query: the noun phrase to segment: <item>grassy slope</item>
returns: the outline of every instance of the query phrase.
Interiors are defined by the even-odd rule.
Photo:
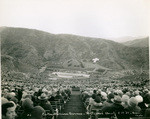
[[[76,68],[73,66],[77,66],[79,68],[93,67],[92,63],[92,59],[96,57],[100,59],[100,60],[95,67],[101,66],[115,70],[130,69],[138,69],[142,66],[143,68],[148,69],[148,48],[130,47],[122,45],[122,44],[107,40],[98,38],[92,38],[79,36],[62,34],[60,35],[51,34],[46,32],[31,29],[17,28],[4,28],[1,32],[1,50],[3,57],[9,56],[13,58],[6,60],[5,57],[2,61],[2,67],[10,67],[7,69],[15,69],[16,71],[27,72],[37,72],[40,67],[44,65],[47,61],[54,66],[59,65],[63,66],[67,68]],[[72,67],[68,62],[72,59],[71,63]]]

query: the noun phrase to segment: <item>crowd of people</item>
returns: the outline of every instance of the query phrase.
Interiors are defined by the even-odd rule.
[[[27,80],[2,80],[1,83],[2,94],[1,98],[2,102],[2,119],[48,119],[55,118],[61,110],[63,110],[65,104],[69,101],[72,91],[72,87],[79,87],[81,92],[81,99],[84,103],[87,115],[90,115],[89,118],[96,118],[98,112],[100,117],[110,117],[115,116],[119,119],[129,119],[129,117],[134,117],[138,116],[145,117],[150,117],[150,92],[149,85],[141,86],[142,82],[135,82],[129,81],[131,82],[115,80],[108,79],[108,80],[96,79],[90,80],[92,79],[61,79],[54,81],[29,79]],[[139,85],[134,85],[137,84]]]
[[[90,117],[95,119],[97,117],[107,117],[112,118],[117,117],[117,119],[126,119],[141,117],[150,118],[150,91],[148,87],[138,87],[134,86],[134,87],[127,84],[120,86],[115,86],[118,84],[111,85],[111,87],[108,83],[108,85],[97,87],[87,87],[82,89],[81,97],[87,111],[87,114],[90,114]]]
[[[47,85],[46,83],[42,83],[28,82],[23,81],[21,82],[7,81],[9,82],[3,81],[2,82],[2,95],[1,99],[2,105],[2,119],[51,119],[56,118],[56,117],[61,110],[63,109],[65,104],[69,101],[71,94],[71,89],[69,86],[65,86],[60,84],[55,84]]]

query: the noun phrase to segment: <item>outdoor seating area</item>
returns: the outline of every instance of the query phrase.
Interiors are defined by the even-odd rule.
[[[145,119],[149,117],[150,99],[150,90],[147,84],[143,87],[135,85],[131,85],[137,83],[132,82],[113,80],[99,80],[102,81],[97,84],[98,80],[90,80],[90,81],[86,79],[82,80],[78,79],[64,79],[51,82],[49,81],[42,81],[33,79],[31,80],[17,80],[8,80],[6,81],[2,80],[2,107],[10,103],[12,103],[15,107],[15,119],[33,119],[37,116],[34,114],[38,113],[41,118],[39,119],[60,119],[60,117],[66,118],[66,116],[69,118],[70,115],[62,116],[59,115],[66,113],[73,112],[71,113],[81,113],[86,116],[83,118],[92,119],[115,119],[113,118],[122,119]],[[80,116],[79,115],[79,119],[84,117]],[[79,99],[78,97],[79,94]],[[1,108],[4,109],[6,108]]]

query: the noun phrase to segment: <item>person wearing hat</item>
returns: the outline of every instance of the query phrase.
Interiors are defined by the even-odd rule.
[[[89,105],[93,105],[94,101],[96,97],[96,94],[92,94],[92,95],[89,100]]]
[[[106,112],[112,113],[113,112],[124,112],[124,108],[121,104],[121,97],[119,96],[115,96],[114,98],[114,102],[110,105],[102,108],[103,111]]]
[[[57,91],[57,95],[55,96],[55,100],[60,100],[62,104],[63,102],[64,104],[64,100],[61,94],[60,95],[60,91]]]
[[[65,91],[68,95],[69,99],[71,95],[71,91],[68,87]]]
[[[61,93],[64,100],[66,101],[68,97],[68,95],[64,92],[66,91],[62,91]]]
[[[15,103],[11,102],[7,102],[3,104],[2,105],[2,119],[15,119],[15,118],[17,115],[15,111],[16,108]]]
[[[82,99],[84,103],[86,100],[86,98],[89,98],[88,92],[87,91],[83,91],[82,94]]]
[[[122,103],[121,103],[124,108],[127,108],[128,106],[129,96],[124,94],[121,99]]]
[[[23,113],[22,113],[20,118],[23,119],[28,119],[30,117],[27,115],[30,115],[33,108],[33,101],[31,99],[27,98],[23,100],[22,105],[23,111],[24,109]]]
[[[137,90],[133,92],[134,97],[135,96],[138,96],[140,92],[140,91]]]
[[[134,97],[132,97],[129,99],[128,106],[126,109],[130,112],[135,112],[140,113],[141,109],[138,105],[138,100]]]
[[[103,102],[107,100],[107,94],[105,92],[101,92],[101,101]]]
[[[7,93],[6,98],[9,100],[14,97],[15,97],[15,93],[13,92],[9,92],[11,93]]]
[[[97,110],[98,110],[102,108],[101,98],[98,96],[96,96],[92,105],[91,106],[90,110],[94,110],[92,109]]]
[[[96,94],[92,94],[92,95],[89,99],[88,103],[89,103],[87,107],[86,108],[89,113],[91,109],[91,104],[92,106],[96,97]]]
[[[15,103],[16,107],[16,112],[22,107],[20,106],[17,98],[15,97],[13,97],[9,100],[12,101]]]
[[[9,100],[12,101],[17,105],[18,103],[18,99],[15,97],[13,97]]]
[[[18,89],[17,93],[18,95],[17,94],[18,101],[20,101],[22,97],[23,93],[23,89]]]
[[[126,92],[125,95],[129,95],[127,96],[131,97],[131,93],[130,92]]]
[[[141,108],[141,113],[144,114],[145,114],[145,109],[146,111],[149,107],[150,103],[150,93],[146,93],[143,97],[143,101],[137,105]]]
[[[9,102],[6,98],[2,97],[1,99],[1,103],[2,105],[8,102]]]
[[[113,105],[114,95],[113,93],[109,93],[107,96],[107,100],[103,102],[103,107],[106,107],[111,105],[112,103]]]
[[[44,110],[48,110],[50,114],[54,114],[54,111],[49,101],[48,100],[48,96],[44,93],[42,93],[41,96],[38,97],[39,101],[40,101],[39,106],[41,106]]]
[[[55,101],[55,98],[56,94],[57,93],[53,92],[52,93],[48,100],[48,101],[52,102],[50,101]]]

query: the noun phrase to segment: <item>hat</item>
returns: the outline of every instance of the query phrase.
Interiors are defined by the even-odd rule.
[[[33,108],[33,101],[31,99],[27,98],[25,99],[24,99],[22,103],[22,107],[25,109]]]
[[[114,98],[114,94],[113,93],[109,93],[107,97],[109,98],[107,99],[111,99]]]
[[[14,92],[10,92],[9,94],[8,92],[6,96],[8,100],[9,100],[16,95],[15,94]]]
[[[101,92],[101,94],[103,97],[107,97],[107,94],[105,92]]]
[[[27,91],[27,95],[33,95],[34,93],[34,91]]]
[[[40,106],[35,106],[32,111],[31,113],[31,117],[37,118],[38,116],[38,118],[42,116],[45,112],[45,110]]]
[[[125,88],[121,91],[124,93],[125,93],[129,90],[126,88]]]
[[[46,90],[45,86],[42,90],[43,94],[45,92],[47,92],[47,88]]]
[[[26,93],[28,92],[23,92],[22,98],[24,99],[28,94]]]
[[[137,106],[138,104],[138,102],[136,98],[135,97],[131,97],[129,100],[129,105],[133,107]]]
[[[6,98],[2,97],[1,99],[2,105],[8,102],[9,102]]]
[[[92,94],[92,98],[95,99],[96,98],[96,94]]]
[[[42,93],[41,96],[38,97],[39,100],[47,100],[48,98],[46,94],[44,93]]]
[[[119,104],[121,103],[121,97],[119,96],[115,96],[114,99],[114,103]]]
[[[131,95],[131,93],[129,92],[124,93],[130,97]]]
[[[34,92],[38,92],[40,90],[36,87],[32,90],[34,90]]]
[[[54,88],[53,91],[56,92],[59,90],[56,88]]]
[[[124,95],[123,94],[122,90],[118,90],[118,95],[120,96]]]
[[[139,91],[137,90],[134,92],[135,96],[139,95]]]
[[[101,94],[101,89],[98,89],[97,94]]]
[[[6,94],[9,90],[8,89],[4,89],[4,91]]]
[[[9,100],[12,101],[16,104],[18,103],[18,99],[15,97],[13,97]]]
[[[52,93],[53,93],[51,89],[50,91],[49,89],[48,94],[52,95]]]
[[[121,99],[122,102],[128,102],[129,100],[129,96],[127,95],[123,95]]]
[[[101,98],[98,96],[97,95],[94,101],[97,103],[100,103],[101,102]]]
[[[143,101],[143,97],[139,95],[138,94],[135,98],[137,99],[138,103],[144,102]]]
[[[89,94],[91,94],[92,96],[93,92],[92,89],[91,91],[90,89]]]
[[[15,91],[14,87],[13,89],[12,87],[11,91]]]
[[[148,89],[143,89],[145,90],[142,92],[147,93],[150,91]]]

